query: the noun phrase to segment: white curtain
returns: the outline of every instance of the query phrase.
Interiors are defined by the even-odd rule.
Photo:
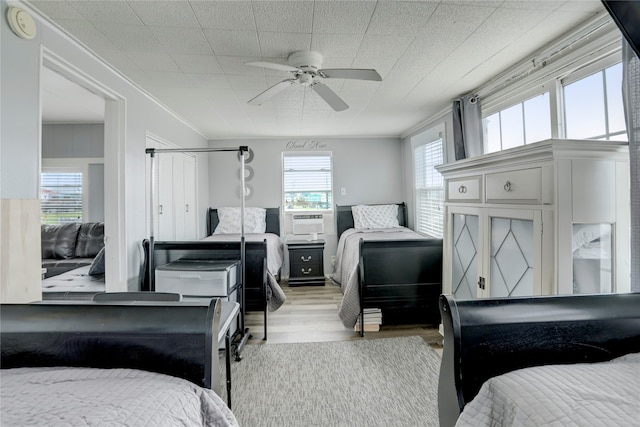
[[[629,141],[630,170],[631,230],[631,274],[630,279],[632,292],[640,292],[640,169],[640,60],[628,43],[623,38],[623,92],[626,122]]]

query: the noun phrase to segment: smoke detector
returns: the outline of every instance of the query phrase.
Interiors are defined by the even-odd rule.
[[[24,9],[17,7],[9,7],[7,13],[7,19],[11,29],[12,29],[15,34],[24,39],[33,39],[36,34],[36,25],[33,19]]]

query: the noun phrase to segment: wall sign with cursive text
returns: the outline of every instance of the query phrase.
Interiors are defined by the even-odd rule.
[[[307,140],[301,141],[291,140],[286,143],[286,150],[305,150],[326,149],[327,147],[327,143],[322,141],[314,140]]]

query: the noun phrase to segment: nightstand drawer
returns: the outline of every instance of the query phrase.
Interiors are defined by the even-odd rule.
[[[324,241],[293,241],[287,243],[289,258],[289,286],[312,285],[324,285],[324,262],[323,257],[324,245]]]
[[[290,248],[290,256],[289,258],[292,265],[299,266],[316,265],[320,264],[323,259],[323,249],[292,250]]]
[[[315,263],[314,264],[304,265],[295,265],[290,268],[290,278],[318,277],[323,275],[323,270],[319,264]]]

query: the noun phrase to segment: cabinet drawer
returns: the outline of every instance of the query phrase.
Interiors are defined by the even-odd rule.
[[[489,203],[526,203],[537,204],[542,203],[542,177],[541,168],[531,168],[506,172],[486,174],[486,201]]]
[[[475,177],[449,180],[447,184],[447,195],[449,201],[474,201],[481,202],[481,184],[480,186],[481,179],[480,175]]]

